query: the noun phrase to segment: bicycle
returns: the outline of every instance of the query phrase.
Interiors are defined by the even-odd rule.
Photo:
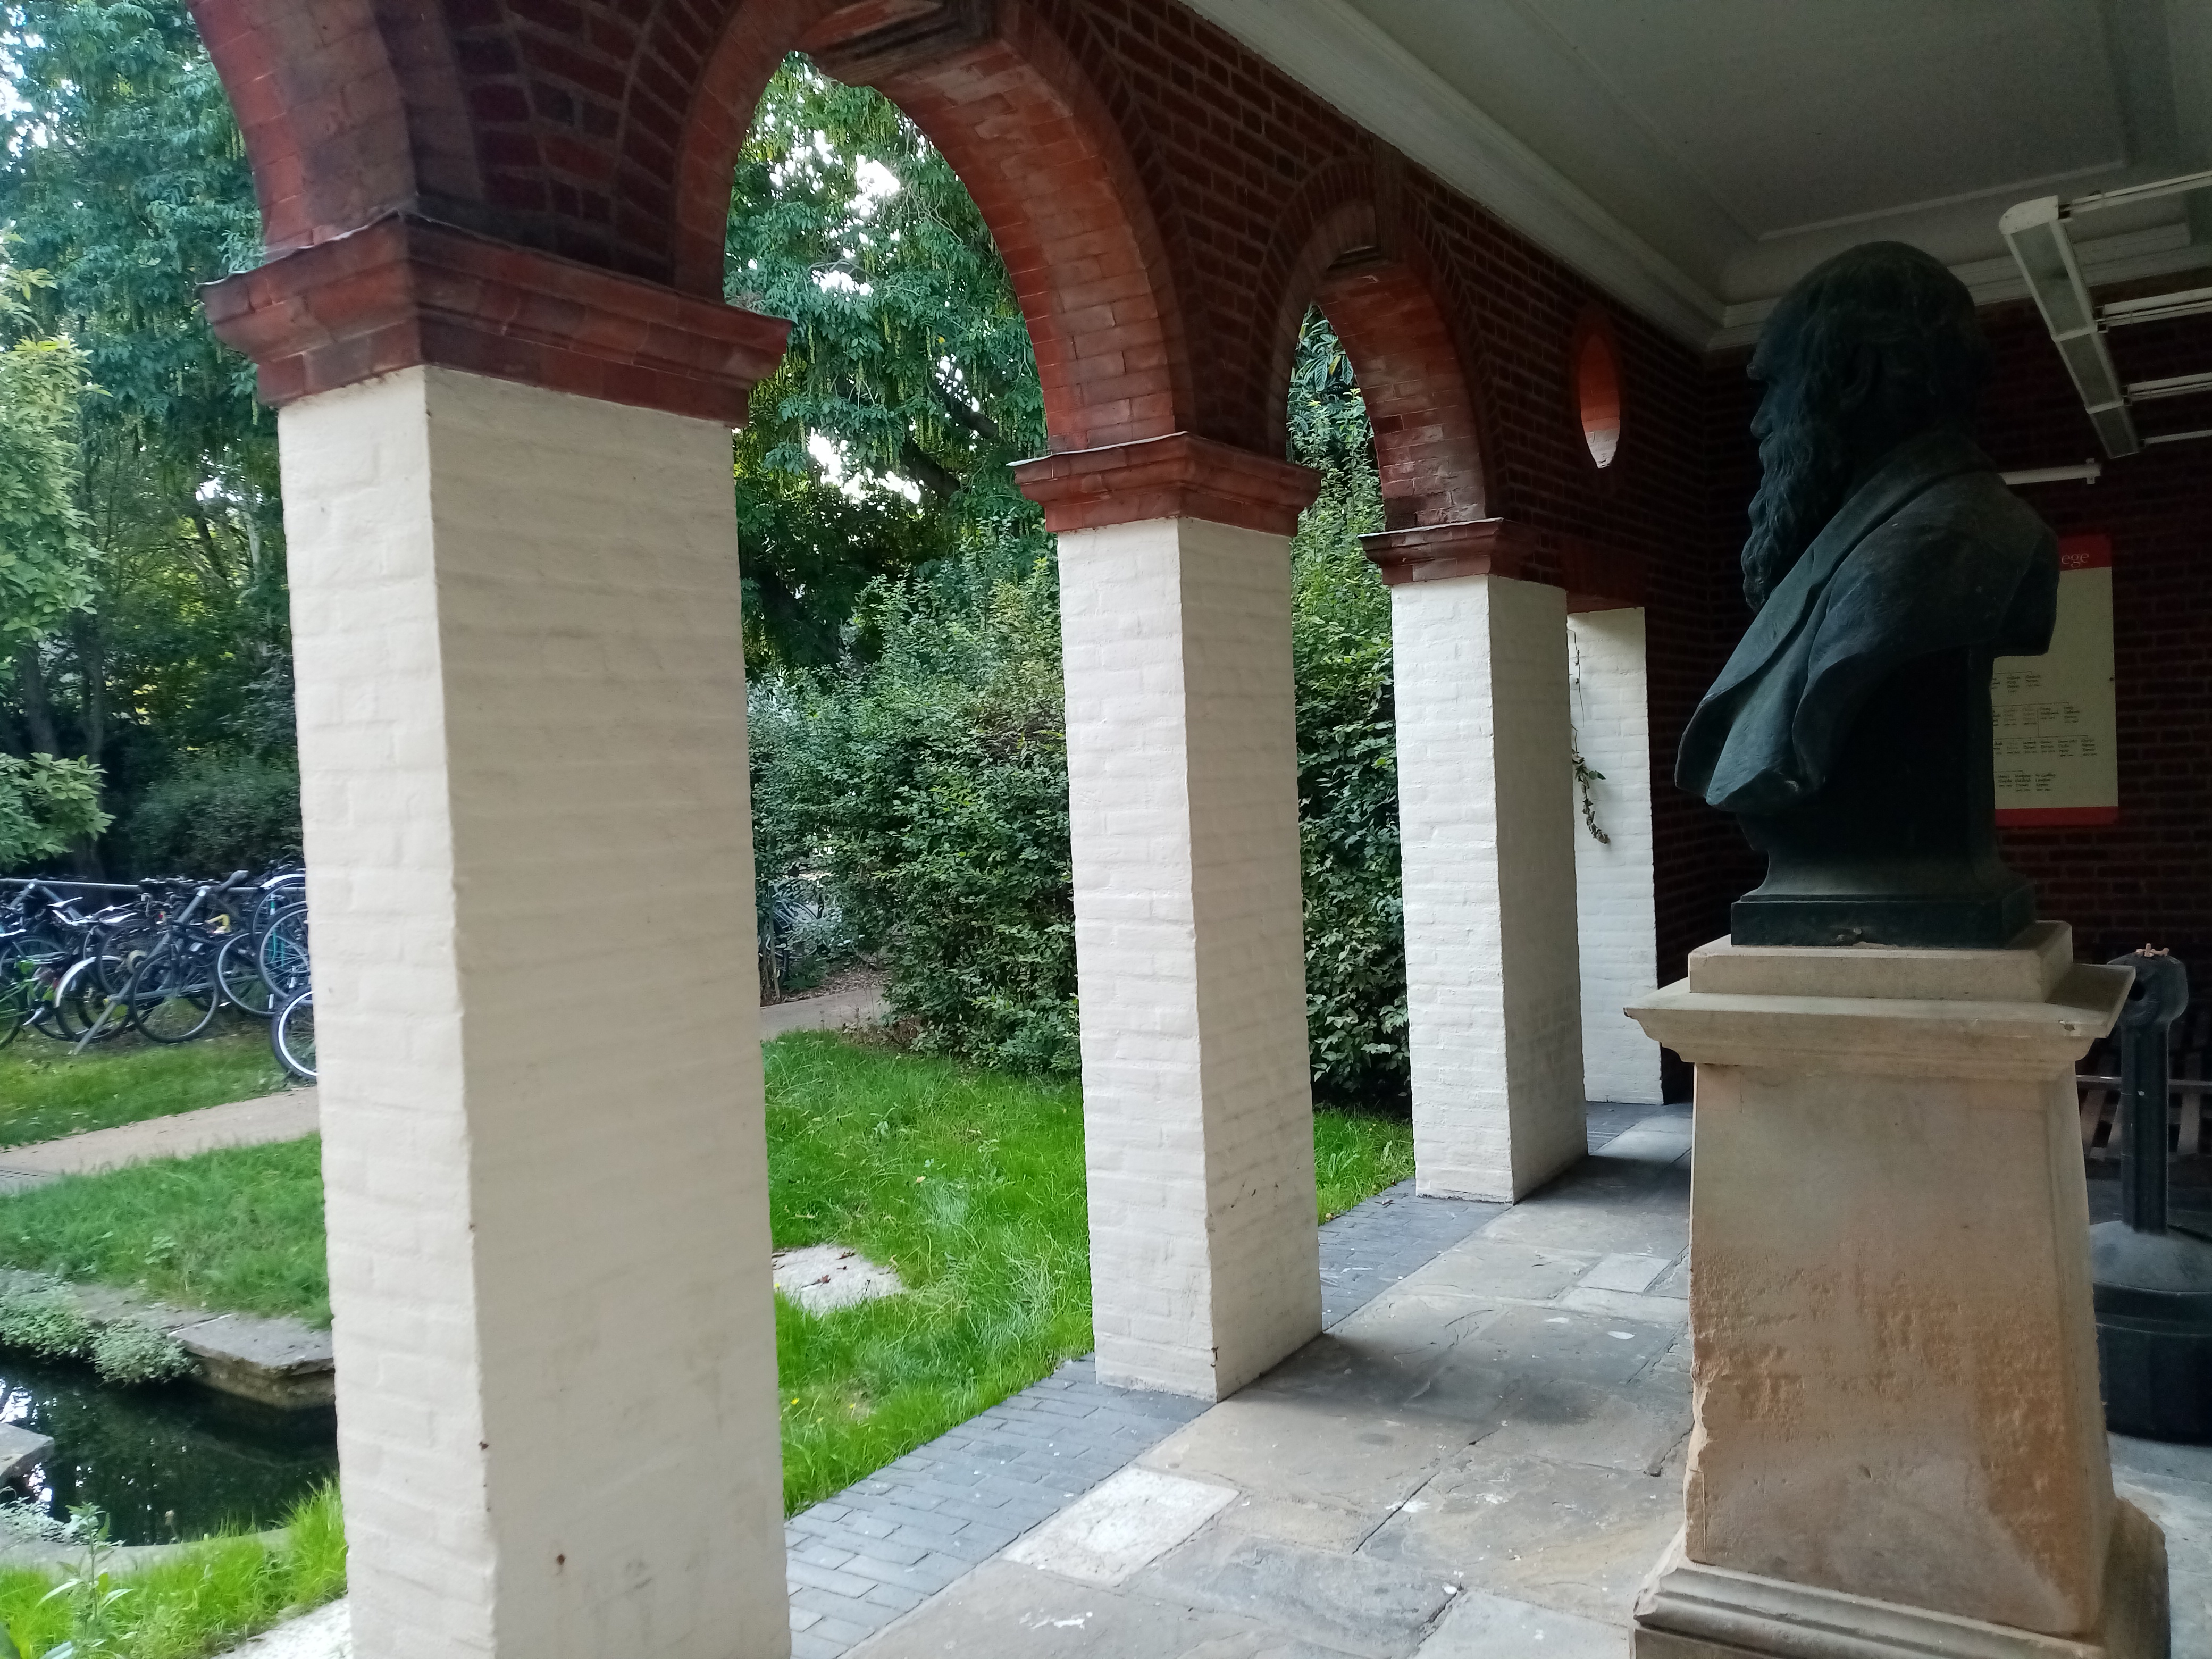
[[[216,980],[216,960],[228,931],[200,918],[210,900],[230,892],[247,878],[241,869],[222,883],[200,884],[181,912],[159,916],[155,940],[137,958],[122,994],[111,1000],[76,1043],[78,1053],[113,1021],[118,1006],[131,1024],[150,1041],[167,1044],[185,1042],[200,1035],[211,1024],[222,1003]]]
[[[316,1059],[312,988],[298,991],[287,999],[270,1021],[271,1048],[277,1060],[290,1075],[313,1083],[318,1078]]]
[[[258,884],[258,895],[222,947],[217,958],[216,979],[223,998],[240,1012],[262,1018],[270,1018],[284,997],[263,971],[260,963],[260,947],[276,918],[302,902],[305,872],[285,868],[264,878]]]

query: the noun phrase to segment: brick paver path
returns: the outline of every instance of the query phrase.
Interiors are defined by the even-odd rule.
[[[1208,1409],[1206,1401],[1100,1384],[1089,1358],[1066,1363],[1051,1376],[787,1522],[794,1659],[832,1659],[948,1585]],[[1337,1322],[1501,1213],[1503,1205],[1416,1196],[1404,1182],[1328,1223],[1320,1230],[1324,1325]]]

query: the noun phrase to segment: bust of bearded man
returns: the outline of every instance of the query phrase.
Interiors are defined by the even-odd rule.
[[[1989,360],[1969,292],[1939,261],[1902,243],[1852,248],[1813,270],[1784,296],[1768,322],[1748,371],[1766,389],[1753,425],[1764,471],[1741,561],[1753,623],[1685,731],[1676,781],[1737,819],[1770,862],[1765,882],[1732,907],[1732,935],[1738,945],[2004,947],[2035,917],[2033,889],[1996,853],[1989,684],[1993,657],[2045,653],[2055,619],[2058,562],[2054,535],[2008,489],[1967,434]]]

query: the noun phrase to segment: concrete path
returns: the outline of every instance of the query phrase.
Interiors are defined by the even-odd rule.
[[[214,1150],[283,1142],[317,1133],[319,1124],[317,1091],[313,1086],[0,1151],[0,1196],[70,1174],[96,1173],[154,1159],[184,1157]],[[760,1012],[763,1041],[792,1030],[842,1029],[880,1020],[885,1010],[880,984],[864,982],[826,994],[765,1006]]]
[[[886,1011],[880,982],[870,981],[854,984],[822,994],[764,1005],[759,1012],[763,1041],[795,1030],[836,1030],[881,1021]]]
[[[308,1088],[118,1126],[46,1142],[0,1150],[0,1194],[66,1175],[93,1173],[158,1158],[185,1157],[212,1150],[292,1140],[316,1133],[319,1124],[317,1091]]]
[[[346,1601],[339,1601],[287,1623],[233,1650],[237,1659],[348,1659],[351,1650],[349,1617]]]

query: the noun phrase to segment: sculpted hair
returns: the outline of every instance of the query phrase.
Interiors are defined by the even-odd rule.
[[[1969,291],[1937,258],[1905,243],[1863,244],[1820,264],[1793,290],[1800,327],[1800,361],[1820,388],[1820,401],[1861,440],[1887,447],[1932,426],[1969,427],[1990,370],[1990,354]]]
[[[1763,478],[1752,507],[1752,532],[1743,551],[1746,599],[1756,611],[1842,502],[1853,478],[1900,442],[1931,428],[1967,428],[1990,370],[1990,355],[1968,289],[1933,256],[1902,243],[1869,243],[1837,255],[1802,278],[1778,307],[1769,328],[1790,331],[1788,371],[1796,386],[1783,422],[1761,441]]]

